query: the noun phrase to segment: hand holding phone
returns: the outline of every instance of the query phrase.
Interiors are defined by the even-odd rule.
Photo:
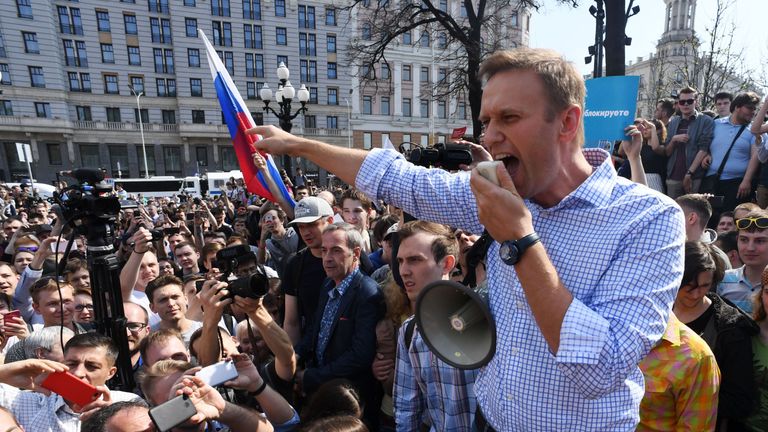
[[[80,379],[68,372],[52,372],[41,384],[42,387],[60,395],[66,400],[82,407],[92,402],[100,397],[101,393],[93,386]]]
[[[218,386],[226,382],[234,379],[238,377],[238,372],[235,367],[234,363],[230,360],[225,360],[205,367],[196,373],[195,376],[199,377],[201,380],[212,387]]]
[[[180,425],[188,420],[198,412],[192,401],[185,395],[181,395],[151,409],[150,408],[149,415],[159,432],[164,432],[168,431]]]

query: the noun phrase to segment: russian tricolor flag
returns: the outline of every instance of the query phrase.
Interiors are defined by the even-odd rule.
[[[268,153],[260,152],[266,159],[269,173],[261,173],[254,164],[252,156],[257,150],[253,144],[262,137],[258,135],[249,135],[245,133],[248,129],[253,128],[255,124],[247,107],[224,65],[202,30],[198,30],[199,34],[205,45],[208,62],[222,111],[231,136],[241,171],[248,191],[259,195],[273,202],[278,202],[277,198],[281,198],[291,206],[296,205],[290,192],[286,186],[272,158]],[[275,197],[269,190],[264,174],[269,175],[278,187],[281,197]]]

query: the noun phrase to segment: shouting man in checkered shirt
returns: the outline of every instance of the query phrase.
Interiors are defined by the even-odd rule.
[[[497,167],[498,186],[475,171],[456,174],[414,166],[395,151],[349,149],[296,137],[269,125],[250,130],[265,137],[255,145],[263,151],[307,158],[347,182],[352,183],[372,199],[381,199],[421,219],[447,224],[479,235],[485,228],[495,241],[488,250],[487,267],[490,310],[496,322],[498,343],[495,357],[479,371],[475,384],[478,407],[476,422],[481,430],[525,431],[588,430],[634,431],[639,419],[639,404],[643,394],[643,377],[638,365],[662,335],[683,274],[685,234],[681,209],[669,198],[617,176],[609,154],[601,149],[583,149],[584,80],[574,66],[552,51],[523,48],[495,53],[486,59],[479,74],[485,81],[479,118],[485,129],[484,143],[493,159],[503,164]],[[625,129],[635,145],[640,145],[641,133],[631,124]]]

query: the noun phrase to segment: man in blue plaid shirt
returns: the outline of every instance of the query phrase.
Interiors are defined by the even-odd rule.
[[[497,350],[493,359],[479,371],[475,384],[478,407],[475,424],[482,430],[526,431],[583,430],[634,431],[639,421],[639,404],[645,390],[638,364],[662,336],[683,272],[685,235],[682,211],[671,199],[617,176],[608,153],[600,149],[583,149],[584,80],[574,66],[552,51],[524,48],[497,52],[485,60],[479,74],[485,81],[479,118],[485,129],[484,143],[493,159],[503,164],[497,168],[498,186],[474,171],[456,174],[413,166],[394,151],[348,149],[292,136],[270,125],[249,131],[266,137],[255,145],[261,150],[306,158],[356,186],[372,199],[381,199],[419,218],[447,224],[476,234],[486,229],[495,241],[489,248],[487,267],[490,307],[497,325]],[[632,124],[625,130],[637,146],[642,135]]]
[[[429,350],[411,316],[402,325],[398,334],[398,344],[395,382],[393,395],[397,431],[418,431],[422,424],[428,424],[431,431],[452,432],[471,430],[476,404],[474,385],[476,370],[462,370],[445,363]],[[458,243],[453,231],[444,225],[423,221],[411,221],[399,229],[400,240],[397,256],[400,272],[405,290],[413,311],[419,294],[426,285],[432,282],[449,279],[458,257]]]

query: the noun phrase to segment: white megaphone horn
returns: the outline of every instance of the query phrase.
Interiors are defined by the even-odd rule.
[[[487,302],[488,292],[485,282],[473,289],[456,282],[442,280],[426,285],[416,300],[415,319],[420,333],[430,350],[446,363],[461,369],[474,369],[484,366],[493,358],[496,348],[496,327]]]

